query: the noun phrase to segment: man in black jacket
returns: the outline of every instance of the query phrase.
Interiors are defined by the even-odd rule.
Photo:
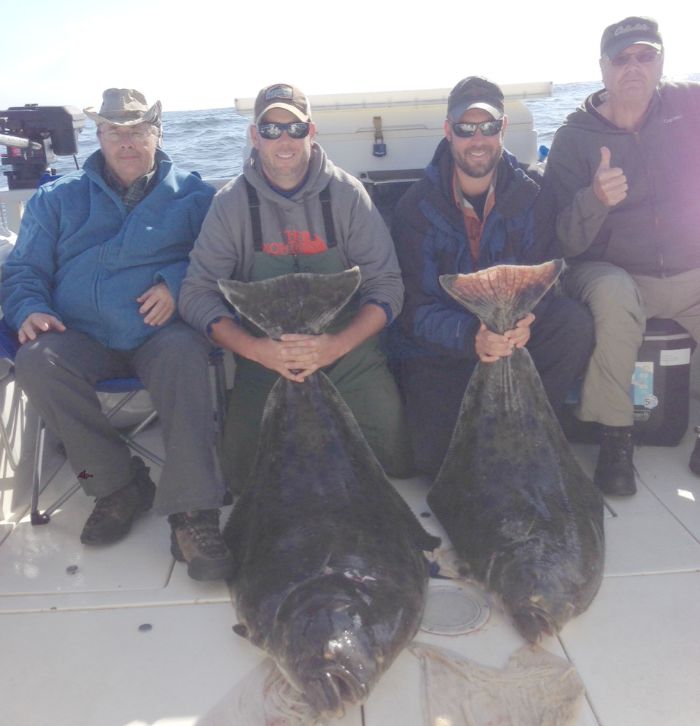
[[[469,378],[479,360],[486,363],[511,354],[515,347],[528,346],[554,410],[560,409],[570,387],[586,365],[592,346],[592,319],[584,307],[575,301],[549,293],[514,329],[500,335],[486,329],[477,318],[445,293],[438,282],[441,274],[468,273],[499,264],[525,264],[537,261],[529,256],[533,246],[533,209],[539,186],[524,173],[513,156],[503,149],[503,137],[507,126],[502,89],[485,78],[471,76],[460,81],[449,95],[444,139],[439,144],[423,179],[410,188],[396,206],[392,230],[406,289],[404,308],[393,331],[390,346],[399,361],[399,376],[412,435],[416,468],[434,475],[443,461]]]

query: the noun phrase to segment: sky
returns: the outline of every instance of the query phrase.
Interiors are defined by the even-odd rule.
[[[466,75],[482,74],[499,83],[593,81],[598,79],[599,40],[605,26],[629,15],[650,15],[658,21],[665,43],[665,73],[672,79],[700,71],[697,35],[700,7],[691,0],[637,0],[587,0],[581,4],[557,0],[541,0],[527,3],[514,0],[443,0],[439,3],[398,0],[252,0],[240,4],[232,0],[59,0],[5,0],[0,11],[0,110],[28,103],[99,107],[103,89],[115,86],[142,90],[150,103],[160,98],[166,111],[233,107],[236,98],[252,97],[267,83],[294,82],[308,94],[448,88]]]

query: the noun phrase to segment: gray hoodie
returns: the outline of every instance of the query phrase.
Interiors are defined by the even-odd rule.
[[[330,183],[331,208],[340,256],[348,268],[357,265],[361,272],[360,303],[377,302],[387,313],[389,322],[400,312],[403,300],[403,283],[392,240],[381,216],[359,181],[334,165],[319,145],[313,143],[307,182],[289,199],[272,189],[262,176],[255,149],[246,162],[243,173],[226,184],[215,196],[190,256],[190,264],[179,296],[179,311],[182,318],[203,333],[214,319],[221,316],[236,318],[217,287],[217,279],[230,278],[245,281],[250,279],[254,257],[252,226],[245,179],[258,191],[263,242],[284,245],[291,239],[304,235],[306,239],[325,238],[325,228],[319,194]]]
[[[601,260],[613,263],[633,274],[665,276],[700,267],[700,118],[700,84],[662,82],[655,94],[639,130],[633,131],[617,128],[597,111],[603,91],[589,97],[583,106],[570,115],[556,134],[548,158],[539,205],[551,204],[555,210],[558,246],[553,253],[582,260]],[[629,186],[627,198],[611,209],[597,199],[591,185],[600,161],[602,145],[611,149],[611,166],[623,168]]]

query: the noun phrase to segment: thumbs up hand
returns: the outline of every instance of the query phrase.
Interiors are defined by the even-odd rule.
[[[612,207],[620,203],[627,195],[628,186],[626,177],[622,169],[618,167],[611,167],[611,153],[608,147],[603,146],[600,150],[601,152],[601,160],[594,177],[592,186],[595,194],[602,203],[609,207]]]

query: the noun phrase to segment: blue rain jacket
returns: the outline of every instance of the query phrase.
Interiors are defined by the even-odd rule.
[[[134,349],[160,329],[145,324],[136,299],[156,283],[164,282],[176,301],[187,268],[189,255],[215,191],[198,176],[175,168],[167,155],[159,149],[156,153],[157,179],[150,193],[129,213],[115,191],[106,184],[101,173],[105,161],[99,149],[86,160],[83,170],[71,173],[39,188],[27,204],[15,248],[3,267],[0,289],[0,304],[8,324],[16,330],[31,313],[42,312],[56,316],[69,328],[89,334],[111,349]]]

